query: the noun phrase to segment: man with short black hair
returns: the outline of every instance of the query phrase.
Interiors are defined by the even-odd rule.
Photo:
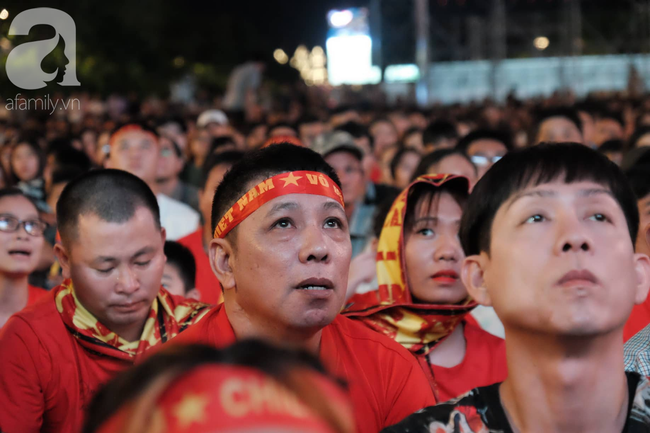
[[[333,169],[316,153],[308,149],[280,143],[248,154],[227,173],[214,194],[212,212],[213,240],[210,245],[210,262],[224,289],[224,303],[217,307],[197,326],[185,333],[178,343],[201,343],[221,347],[243,338],[261,338],[280,345],[301,348],[316,354],[331,372],[347,381],[357,421],[357,430],[362,433],[374,433],[433,400],[431,390],[420,368],[403,348],[393,341],[339,315],[345,299],[351,247],[339,180]]]
[[[384,432],[428,432],[451,431],[476,432],[647,432],[650,428],[650,382],[639,374],[624,372],[623,327],[633,306],[645,301],[650,283],[650,259],[644,254],[634,254],[639,218],[635,197],[620,169],[605,157],[586,147],[569,144],[543,144],[506,155],[478,182],[469,199],[461,221],[460,239],[467,257],[462,266],[461,277],[472,298],[482,305],[492,305],[505,326],[508,376],[504,382],[476,389],[450,402],[422,410]]]
[[[77,432],[81,426],[84,409],[99,386],[143,357],[150,348],[166,342],[200,319],[208,311],[205,305],[171,295],[160,286],[165,260],[163,249],[165,230],[161,227],[157,200],[145,182],[128,173],[118,170],[97,170],[89,173],[71,182],[64,190],[56,206],[61,242],[55,246],[55,252],[62,266],[66,280],[44,299],[10,318],[0,334],[0,426],[5,433],[38,431]]]

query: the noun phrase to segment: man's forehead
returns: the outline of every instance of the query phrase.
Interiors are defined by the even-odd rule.
[[[612,191],[609,187],[592,181],[584,181],[568,183],[559,180],[552,182],[535,185],[531,185],[516,192],[510,197],[506,203],[506,210],[514,204],[518,200],[524,198],[561,198],[572,197],[576,198],[597,197],[607,197],[614,198]]]
[[[120,142],[138,142],[149,141],[155,143],[159,141],[156,136],[152,133],[144,130],[136,130],[132,131],[129,131],[118,133],[117,140]]]
[[[338,202],[331,198],[320,195],[295,193],[297,194],[289,194],[275,198],[266,203],[256,211],[268,215],[285,210],[302,210],[314,207],[329,210],[336,209],[344,212],[343,208]]]

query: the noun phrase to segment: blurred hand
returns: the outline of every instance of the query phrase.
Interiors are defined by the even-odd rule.
[[[360,254],[351,260],[348,282],[348,288],[346,296],[346,300],[355,294],[359,285],[365,283],[371,283],[376,276],[376,255],[377,255],[375,242],[374,242]]]

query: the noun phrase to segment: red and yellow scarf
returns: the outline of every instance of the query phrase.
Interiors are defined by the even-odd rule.
[[[439,189],[444,183],[447,188],[452,188],[467,195],[468,189],[468,182],[466,178],[452,175],[425,175],[418,178],[401,193],[394,202],[385,220],[378,244],[377,267],[378,290],[353,296],[343,312],[347,317],[360,319],[369,327],[390,337],[415,354],[425,355],[431,352],[437,344],[446,338],[472,309],[478,304],[469,298],[458,304],[448,305],[414,303],[408,286],[405,265],[402,255],[404,247],[404,222],[409,196],[414,186],[420,184],[428,184],[433,189]]]
[[[154,300],[139,341],[128,342],[110,330],[96,319],[79,301],[75,294],[74,288],[71,280],[67,278],[61,285],[54,289],[56,306],[59,313],[66,326],[82,346],[99,354],[127,361],[135,362],[151,347],[164,343],[173,338],[190,325],[199,321],[209,310],[209,305],[189,300],[178,302],[162,287]]]

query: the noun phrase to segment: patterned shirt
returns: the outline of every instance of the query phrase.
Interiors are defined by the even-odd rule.
[[[625,367],[626,371],[633,371],[646,376],[650,376],[650,325],[648,325],[627,341],[624,347],[625,363]]]
[[[500,399],[499,390],[500,383],[475,389],[462,396],[448,402],[429,407],[415,413],[398,424],[382,430],[382,433],[445,433],[449,432],[470,433],[513,433]],[[626,372],[629,392],[629,402],[627,421],[621,433],[644,433],[650,431],[650,380],[633,372]]]

